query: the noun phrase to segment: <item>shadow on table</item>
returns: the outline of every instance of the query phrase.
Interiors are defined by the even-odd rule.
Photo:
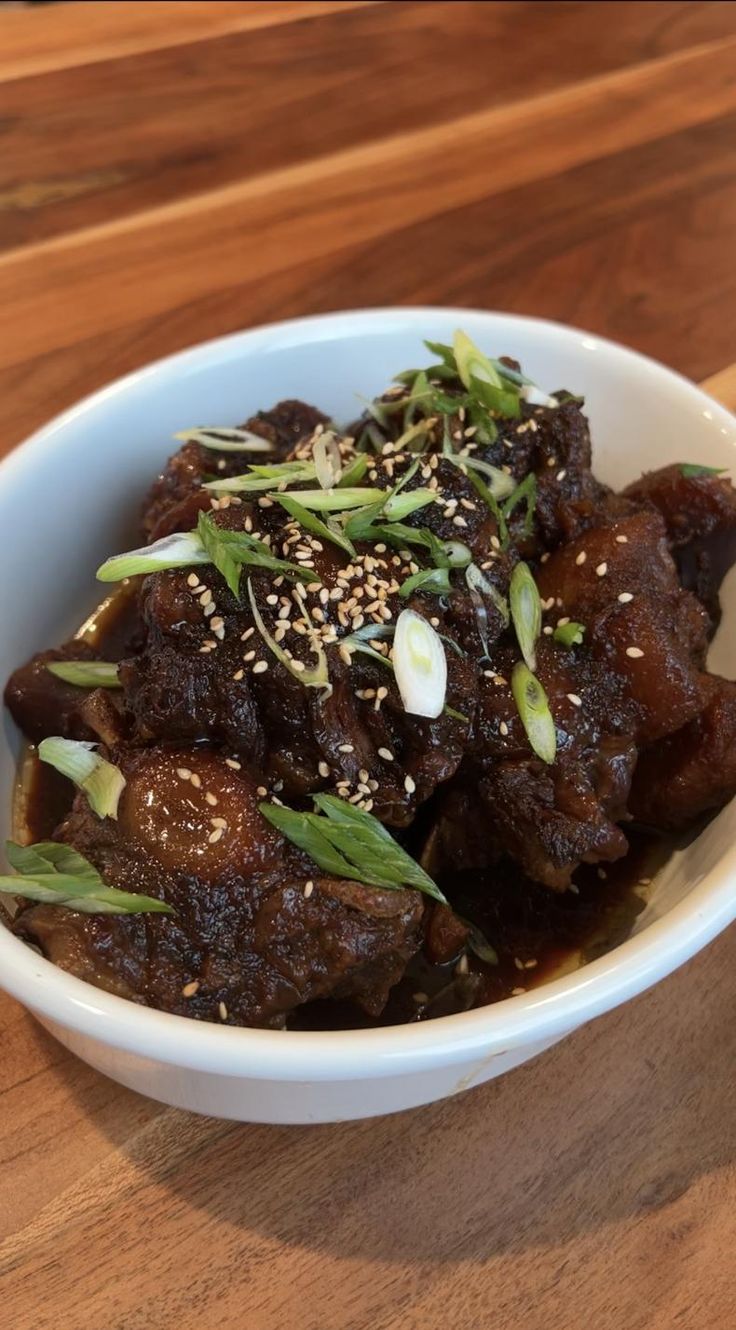
[[[670,1203],[701,1175],[717,1170],[736,1156],[736,1123],[733,1113],[733,1068],[736,1055],[736,931],[730,931],[687,967],[633,1003],[582,1030],[533,1063],[456,1099],[379,1120],[308,1127],[273,1127],[222,1122],[164,1109],[124,1149],[146,1188],[152,1182],[168,1191],[167,1216],[198,1210],[203,1242],[211,1220],[219,1243],[228,1232],[243,1260],[261,1237],[338,1256],[383,1262],[481,1262],[496,1253],[564,1243],[581,1234]]]

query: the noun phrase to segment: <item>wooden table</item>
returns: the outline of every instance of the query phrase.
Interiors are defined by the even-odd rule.
[[[0,14],[0,295],[5,331],[0,348],[0,406],[3,450],[73,399],[150,358],[249,323],[338,307],[393,302],[459,303],[551,315],[621,339],[703,380],[736,355],[736,4],[209,3],[73,4]],[[0,1065],[0,1318],[10,1330],[476,1330],[729,1330],[736,1322],[736,1130],[732,1079],[736,1046],[736,934],[733,930],[657,989],[581,1031],[535,1063],[459,1099],[379,1121],[304,1129],[241,1126],[191,1117],[129,1094],[67,1055],[7,998],[0,1002],[3,1041]],[[736,405],[736,371],[712,379],[712,391]]]

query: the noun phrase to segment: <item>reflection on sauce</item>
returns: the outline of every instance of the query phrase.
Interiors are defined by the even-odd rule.
[[[555,893],[524,878],[510,860],[490,871],[450,875],[440,879],[440,886],[459,911],[479,926],[499,953],[499,964],[492,967],[470,956],[468,974],[457,974],[457,964],[435,965],[418,955],[393,991],[381,1020],[367,1017],[351,1004],[326,1000],[297,1008],[288,1021],[291,1029],[357,1028],[422,1020],[489,1003],[535,987],[606,952],[627,937],[650,889],[649,883],[671,854],[675,842],[628,828],[631,850],[625,859],[601,869],[585,866],[576,873],[577,892]],[[180,775],[181,755],[161,753],[136,759],[120,804],[120,824],[166,867],[210,878],[230,865],[247,872],[264,866],[278,839],[264,838],[261,824],[257,843],[252,833],[257,794],[247,775],[228,768],[204,746],[187,755],[188,778]],[[48,839],[71,807],[71,784],[29,752],[21,768],[14,820],[16,836],[24,825],[33,840]],[[79,634],[97,643],[102,658],[120,659],[135,634],[134,600],[126,589],[112,597],[83,626]]]

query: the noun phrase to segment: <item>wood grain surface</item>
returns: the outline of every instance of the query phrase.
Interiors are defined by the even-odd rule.
[[[543,314],[619,338],[675,366],[736,408],[736,5],[729,3],[235,3],[116,3],[0,11],[0,451],[4,452],[56,411],[126,370],[197,340],[266,320],[367,303],[454,303]],[[130,1094],[72,1058],[9,999],[0,998],[0,1321],[19,1330],[487,1330],[731,1330],[736,1323],[736,1120],[732,1103],[736,1043],[736,933],[732,930],[653,991],[579,1032],[532,1064],[455,1100],[377,1121],[311,1128],[244,1126],[196,1118]]]

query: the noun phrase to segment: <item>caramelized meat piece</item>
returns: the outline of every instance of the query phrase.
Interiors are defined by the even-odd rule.
[[[548,617],[552,624],[561,616],[583,623],[586,643],[595,658],[625,681],[628,694],[638,707],[637,742],[645,744],[674,731],[698,714],[705,700],[700,670],[708,640],[708,615],[696,599],[680,587],[661,517],[652,511],[643,510],[607,525],[591,528],[555,552],[539,570],[537,579],[541,596],[554,606]]]
[[[168,461],[164,470],[151,487],[144,506],[142,524],[144,538],[152,541],[178,530],[186,530],[196,526],[198,511],[210,509],[210,495],[201,488],[205,480],[215,475],[222,477],[238,475],[245,471],[249,463],[275,462],[282,461],[300,439],[312,433],[317,425],[327,423],[327,417],[315,408],[298,401],[289,400],[278,403],[272,410],[259,413],[244,423],[243,428],[266,439],[273,445],[273,451],[267,455],[246,450],[218,452],[193,442],[186,443]]]
[[[90,740],[96,737],[80,713],[80,707],[87,695],[86,691],[74,685],[66,683],[49,672],[47,665],[52,662],[95,659],[96,651],[83,640],[73,640],[58,648],[39,653],[13,673],[5,689],[5,703],[19,728],[31,742],[37,743],[47,737],[54,735],[80,740]]]
[[[165,899],[177,912],[171,916],[148,914],[124,916],[85,915],[38,904],[21,912],[15,930],[38,945],[53,962],[105,988],[158,1008],[203,1019],[247,1025],[279,1026],[296,1005],[331,995],[353,1000],[375,1017],[420,942],[424,899],[415,891],[385,891],[325,876],[259,815],[255,780],[207,750],[152,750],[119,750],[114,756],[127,778],[116,821],[96,819],[80,794],[60,836],[92,861],[109,884]]]
[[[692,591],[706,605],[715,626],[720,616],[717,592],[723,577],[736,558],[736,493],[729,480],[707,473],[691,475],[678,463],[646,474],[624,490],[624,495],[638,502],[653,506],[663,518],[669,543],[676,561],[682,585]]]
[[[721,807],[736,794],[736,683],[708,676],[707,687],[710,697],[701,714],[680,730],[646,749],[640,756],[633,782],[630,803],[632,815],[639,821],[662,830],[678,830],[687,826],[704,813]]]
[[[369,798],[373,814],[392,825],[407,825],[417,807],[459,767],[478,689],[473,655],[448,650],[448,702],[466,721],[444,714],[432,721],[405,713],[391,669],[357,650],[350,657],[338,650],[338,635],[351,621],[342,601],[350,599],[354,627],[361,628],[370,613],[380,633],[380,607],[389,607],[393,620],[404,607],[389,558],[365,544],[365,555],[355,562],[333,545],[312,550],[315,582],[325,595],[286,583],[276,592],[270,578],[256,569],[250,571],[253,589],[264,623],[306,669],[314,665],[313,643],[316,624],[325,632],[331,689],[306,687],[274,657],[255,624],[244,586],[239,604],[214,568],[200,568],[193,588],[185,571],[154,574],[144,582],[140,605],[147,633],[145,650],[121,666],[120,676],[139,742],[157,738],[187,742],[202,740],[224,742],[252,763],[262,763],[268,783],[277,783],[287,801],[321,788],[340,787]],[[276,543],[284,539],[283,516],[246,504],[216,513],[217,524],[242,529],[243,520],[257,521],[277,552],[288,557],[291,546]],[[461,614],[474,612],[456,598],[443,610],[435,597],[416,596],[410,603],[419,612],[438,620],[439,630],[455,641]],[[344,572],[351,568],[352,596]],[[367,612],[358,616],[359,599]]]
[[[511,855],[531,878],[556,890],[566,889],[578,864],[615,860],[627,852],[627,840],[616,823],[626,817],[626,801],[636,754],[632,736],[636,716],[619,679],[582,653],[551,645],[543,638],[538,651],[537,674],[546,691],[559,738],[556,762],[548,767],[531,752],[508,682],[515,655],[497,656],[501,683],[484,679],[468,774],[479,773],[478,792],[483,807],[482,820],[488,840],[486,864],[503,851]]]

